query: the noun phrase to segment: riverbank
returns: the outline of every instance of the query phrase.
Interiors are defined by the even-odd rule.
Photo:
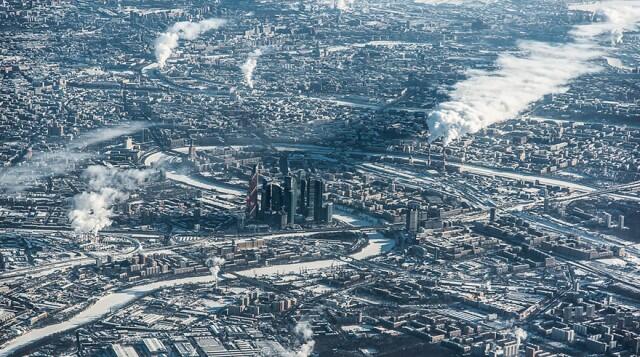
[[[14,355],[27,348],[49,337],[76,329],[84,325],[97,321],[112,311],[120,309],[134,301],[157,290],[181,285],[211,283],[215,281],[215,277],[209,275],[161,281],[132,287],[118,292],[110,293],[100,298],[93,304],[67,321],[31,330],[22,335],[7,342],[0,347],[0,357],[6,357]],[[300,271],[316,270],[344,264],[345,262],[333,259],[328,259],[311,262],[285,264],[268,267],[258,268],[235,272],[247,277],[292,273],[296,273]],[[378,233],[370,233],[369,244],[360,251],[349,256],[354,259],[365,259],[390,251],[394,246],[394,241],[385,238]]]

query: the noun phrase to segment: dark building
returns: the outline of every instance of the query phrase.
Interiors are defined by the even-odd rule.
[[[261,211],[263,212],[267,212],[271,211],[272,197],[272,185],[269,181],[264,181],[262,186],[261,203]]]
[[[248,192],[246,200],[246,219],[250,221],[256,219],[259,207],[258,194],[259,189],[258,187],[260,179],[260,165],[258,164],[254,167],[249,184]]]
[[[283,208],[277,215],[279,219],[279,228],[282,229],[286,228],[286,227],[288,224],[288,217],[287,213]]]
[[[56,124],[48,127],[48,135],[54,137],[60,137],[64,135],[64,128],[62,125]]]
[[[295,223],[304,223],[296,221],[296,216],[302,214],[307,222],[326,223],[331,223],[333,216],[333,203],[326,204],[324,198],[324,181],[319,178],[306,178],[301,172],[299,176],[289,175],[285,176],[282,184],[272,181],[264,181],[258,195],[260,202],[256,218],[263,222],[276,227],[285,228]],[[250,204],[252,195],[250,194],[247,201],[247,214],[251,213]]]
[[[307,197],[305,213],[307,220],[313,220],[315,216],[314,212],[315,208],[315,198],[316,198],[314,181],[310,176],[307,180],[306,190],[307,189],[306,197]]]
[[[406,220],[406,229],[411,233],[416,233],[418,228],[419,212],[419,206],[417,203],[413,202],[411,203],[410,203],[407,211]]]
[[[308,184],[306,179],[301,175],[299,176],[300,186],[300,197],[299,204],[301,213],[306,216],[307,212],[308,200]]]
[[[282,187],[278,184],[274,184],[272,183],[270,184],[271,188],[271,211],[276,212],[280,212],[283,208],[284,204],[283,195],[283,191]]]
[[[323,200],[324,188],[324,181],[321,179],[314,179],[313,182],[313,215],[314,221],[318,222],[322,221],[322,214],[324,202]]]
[[[288,175],[289,173],[289,163],[288,154],[286,153],[284,153],[280,156],[279,161],[279,168],[282,174],[284,175]]]
[[[285,176],[284,200],[284,204],[287,215],[287,219],[290,225],[291,224],[295,223],[294,220],[297,210],[296,179],[292,176]]]

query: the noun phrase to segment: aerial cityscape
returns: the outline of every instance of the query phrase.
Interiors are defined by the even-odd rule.
[[[419,356],[527,357],[640,355],[640,0],[100,0],[1,0],[0,11],[0,356],[200,357]]]

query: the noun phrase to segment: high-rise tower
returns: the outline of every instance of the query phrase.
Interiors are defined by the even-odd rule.
[[[320,222],[322,219],[323,206],[324,182],[322,179],[314,179],[313,182],[313,217],[315,222]]]
[[[284,193],[284,206],[287,216],[287,220],[289,224],[293,224],[295,215],[297,210],[297,194],[296,181],[295,177],[291,176],[285,176]]]
[[[253,169],[249,184],[248,192],[246,200],[246,220],[253,220],[256,218],[259,207],[258,194],[258,187],[260,179],[260,164],[256,164]]]

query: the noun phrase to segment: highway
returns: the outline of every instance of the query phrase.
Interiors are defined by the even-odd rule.
[[[378,163],[362,163],[355,165],[358,169],[391,179],[409,187],[428,187],[444,195],[449,195],[461,198],[471,206],[476,207],[476,211],[462,213],[448,219],[466,222],[486,220],[491,203],[472,187],[443,181],[429,176],[390,165]],[[518,173],[490,168],[456,163],[448,163],[464,172],[469,172],[480,175],[504,177],[504,178],[531,181],[568,188],[577,191],[567,196],[551,198],[551,202],[564,202],[606,194],[619,198],[640,200],[637,196],[612,195],[618,192],[640,188],[640,181],[603,189],[598,189],[564,180]],[[311,145],[281,144],[272,144],[274,150],[305,151],[324,155],[337,151],[380,158],[389,157],[411,159],[416,164],[426,164],[426,159],[402,153],[377,153],[354,150],[346,151],[333,148]],[[535,219],[518,212],[531,210],[544,204],[543,199],[528,203],[512,204],[495,207],[500,211],[513,213],[545,228],[564,233],[575,234],[594,241],[602,242],[602,236],[594,236],[570,227],[560,227],[540,219]],[[95,258],[83,257],[32,268],[0,274],[0,279],[4,279],[35,274],[40,274],[71,267],[92,264]],[[189,176],[176,174],[167,177],[171,180],[196,187],[221,193],[240,196],[244,192],[212,183],[193,179]],[[151,166],[158,162],[183,153],[189,148],[183,147],[166,152],[153,151],[143,157],[144,165]],[[143,231],[120,231],[107,231],[107,233],[144,234],[160,238],[161,234]],[[68,227],[50,228],[46,227],[40,231],[45,232],[67,231]],[[215,146],[199,146],[195,149],[202,150],[216,148]],[[291,232],[290,235],[298,235],[302,232]],[[609,242],[619,244],[621,242]]]
[[[448,162],[448,166],[457,168],[462,172],[467,172],[477,175],[495,177],[532,182],[537,182],[541,184],[561,187],[580,192],[589,195],[610,194],[613,198],[631,200],[640,202],[640,197],[616,194],[618,192],[640,187],[640,182],[634,182],[605,189],[601,189],[559,178],[521,173],[509,170],[493,168],[464,163]],[[333,153],[340,153],[346,155],[368,156],[379,159],[391,158],[411,160],[414,165],[425,167],[427,163],[427,157],[421,154],[417,155],[400,152],[373,152],[357,150],[350,150],[314,145],[308,145],[285,143],[273,143],[268,146],[278,151],[297,151],[325,155]],[[143,161],[146,166],[150,166],[159,161],[166,160],[168,156],[174,156],[186,152],[189,147],[180,147],[168,152],[156,152],[145,156]],[[365,170],[374,168],[378,171],[384,171],[385,165],[364,163],[359,166]],[[402,177],[396,169],[391,166],[386,166],[387,175]],[[169,178],[189,185],[195,184],[181,177]],[[196,146],[196,150],[210,150],[219,146]],[[211,185],[206,189],[219,190],[226,194],[221,187]],[[422,177],[423,181],[430,179]],[[432,178],[432,182],[436,179]]]

